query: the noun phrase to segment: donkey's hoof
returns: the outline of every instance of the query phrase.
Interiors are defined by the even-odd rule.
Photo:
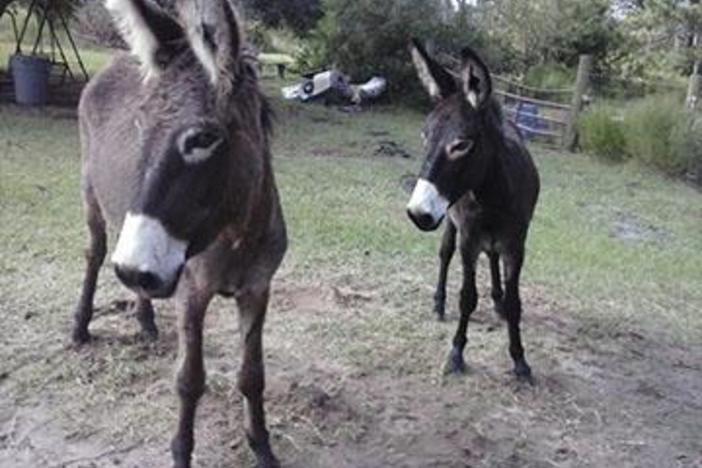
[[[444,370],[445,375],[464,375],[467,371],[467,367],[464,360],[462,352],[456,349],[453,349],[450,354]]]
[[[265,443],[265,447],[255,451],[256,456],[257,460],[256,468],[280,468],[280,464],[278,460],[271,450],[269,445]]]
[[[276,457],[271,453],[267,454],[269,455],[263,456],[259,456],[257,463],[257,468],[280,468],[280,464]]]
[[[139,336],[143,338],[148,341],[157,341],[159,334],[158,328],[154,325],[147,326],[142,324],[142,327]]]
[[[530,366],[525,362],[516,363],[513,371],[519,382],[524,382],[529,384],[532,386],[536,385],[534,380]]]
[[[92,337],[86,328],[84,331],[83,329],[74,329],[72,336],[72,341],[75,346],[80,347],[87,344],[92,341]]]

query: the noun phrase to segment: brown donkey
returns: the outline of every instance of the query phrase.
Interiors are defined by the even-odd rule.
[[[177,376],[177,392],[180,398],[179,424],[171,448],[175,467],[190,467],[194,443],[193,426],[197,403],[205,388],[202,339],[204,313],[214,295],[237,298],[243,356],[237,383],[245,402],[245,430],[260,467],[279,466],[270,448],[263,406],[264,374],[262,335],[271,279],[283,258],[287,243],[285,226],[272,170],[269,146],[270,110],[258,87],[254,63],[242,53],[240,25],[232,0],[185,0],[176,2],[176,13],[171,17],[147,0],[107,0],[107,4],[132,52],[118,57],[85,88],[80,105],[80,126],[82,145],[82,190],[90,236],[85,279],[75,318],[73,340],[79,344],[88,342],[98,271],[106,255],[106,227],[121,229],[112,260],[118,279],[136,293],[137,316],[145,333],[154,337],[157,333],[150,299],[176,297],[181,364]]]
[[[460,234],[460,248],[463,264],[463,285],[460,297],[460,318],[447,368],[451,372],[462,372],[465,368],[463,353],[467,340],[467,327],[470,316],[476,307],[478,298],[475,281],[475,270],[478,257],[483,251],[489,256],[492,281],[492,295],[497,312],[507,320],[510,344],[509,348],[517,378],[532,382],[531,370],[525,358],[521,341],[520,324],[522,310],[519,292],[519,281],[525,253],[525,243],[530,222],[537,202],[540,186],[537,169],[516,128],[504,120],[500,105],[492,96],[492,82],[488,68],[475,52],[468,48],[462,52],[462,68],[459,76],[455,76],[430,57],[422,45],[415,39],[410,49],[421,80],[436,103],[436,107],[427,119],[423,133],[427,155],[408,207],[408,215],[421,230],[436,230],[445,216],[449,216],[440,252],[440,273],[435,298],[435,309],[440,319],[444,317],[447,271],[456,246],[456,234]],[[501,259],[504,267],[504,291],[500,265]]]

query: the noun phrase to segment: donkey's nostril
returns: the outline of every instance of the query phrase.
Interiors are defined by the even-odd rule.
[[[138,288],[148,292],[161,290],[163,283],[158,276],[152,273],[140,271],[136,269],[118,266],[115,266],[115,271],[117,276],[124,285],[130,288]]]
[[[160,289],[162,285],[162,283],[157,276],[151,273],[147,272],[139,272],[137,278],[137,285],[146,291],[154,291]]]
[[[415,225],[420,229],[424,231],[430,231],[435,230],[439,226],[439,222],[437,222],[431,214],[424,213],[418,214],[408,210],[408,215]]]

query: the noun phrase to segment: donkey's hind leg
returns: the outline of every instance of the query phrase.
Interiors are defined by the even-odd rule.
[[[456,245],[456,234],[457,230],[451,220],[447,220],[447,225],[443,236],[439,254],[440,262],[439,276],[434,297],[434,310],[437,315],[439,320],[443,321],[445,317],[446,289],[448,270],[450,263],[455,251]]]
[[[488,255],[490,263],[491,280],[492,284],[491,296],[493,300],[496,313],[502,318],[506,318],[504,308],[504,292],[502,286],[502,281],[500,269],[500,255],[496,252],[489,252]]]
[[[84,203],[89,235],[89,245],[85,252],[86,262],[86,269],[80,299],[74,314],[74,326],[72,334],[73,342],[78,345],[87,343],[90,339],[88,327],[93,315],[93,301],[96,288],[99,270],[103,264],[107,249],[107,242],[105,222],[92,189],[88,187],[84,192]]]
[[[524,259],[524,248],[521,246],[505,254],[504,258],[505,274],[505,293],[504,304],[505,316],[508,323],[509,337],[509,351],[514,363],[514,372],[519,380],[527,381],[533,385],[533,381],[531,369],[525,358],[521,338],[520,324],[522,312],[522,307],[519,290],[520,275]]]

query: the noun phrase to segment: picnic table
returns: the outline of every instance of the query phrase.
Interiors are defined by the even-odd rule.
[[[284,79],[286,74],[287,68],[294,64],[294,59],[290,56],[286,54],[274,53],[261,53],[258,57],[261,66],[274,66],[276,67],[279,78]]]

